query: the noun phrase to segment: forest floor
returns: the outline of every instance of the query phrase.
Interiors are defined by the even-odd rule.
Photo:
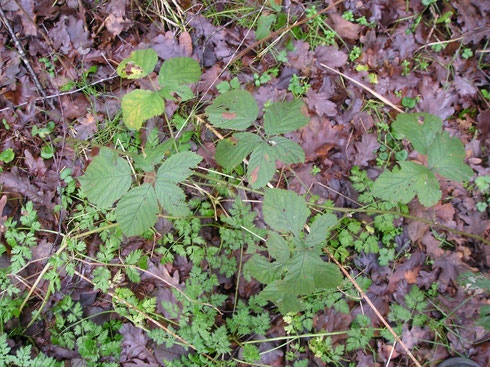
[[[490,276],[490,175],[489,2],[476,0],[351,0],[339,1],[249,0],[221,1],[169,0],[1,0],[0,99],[0,366],[325,366],[432,366],[450,357],[467,357],[482,367],[490,365]],[[199,167],[179,181],[191,214],[178,216],[158,208],[158,221],[140,236],[126,236],[116,209],[96,206],[79,180],[99,153],[121,156],[142,188],[155,181],[155,170],[141,169],[134,157],[166,141],[173,143],[163,152],[171,157],[184,151],[201,155]],[[264,135],[261,124],[276,102],[300,100],[305,127],[285,131],[285,137],[300,146],[299,162],[272,162],[272,179],[246,167],[255,157],[226,170],[219,162],[216,146],[232,132],[211,122],[208,108],[218,96],[235,89],[245,90],[258,105],[257,121],[245,131]],[[413,141],[395,133],[391,126],[399,114],[421,112],[440,117],[443,130],[465,148],[460,163],[474,175],[458,182],[438,171],[436,205],[423,206],[424,191],[410,196],[407,190],[389,200],[372,185],[383,171],[395,178],[400,161],[432,165]],[[269,203],[294,210],[308,202],[308,228],[318,228],[317,213],[337,216],[321,243],[316,260],[335,267],[342,284],[329,289],[307,265],[294,300],[297,310],[272,290],[269,277],[281,277],[293,268],[290,260],[278,276],[273,268],[282,256],[274,246],[286,238],[286,258],[293,255],[307,235],[287,233],[267,211],[264,194],[284,192],[255,187],[262,178],[269,186],[293,192],[290,203]],[[159,62],[185,57],[199,61],[202,76],[190,85],[190,99],[178,93],[165,98],[164,112],[147,119],[140,130],[126,128],[120,100],[135,88],[154,89],[157,73],[150,70],[148,79],[122,79],[115,70],[134,50],[156,50]],[[270,252],[262,276],[253,268],[268,248]],[[234,120],[236,113],[222,113],[223,120]]]

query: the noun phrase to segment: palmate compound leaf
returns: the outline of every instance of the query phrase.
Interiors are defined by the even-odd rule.
[[[165,109],[165,105],[164,101],[157,92],[155,92],[148,90],[134,90],[125,95],[122,100],[121,105],[125,125],[130,129],[134,129],[139,130],[141,127],[143,122],[148,119],[163,113]]]
[[[411,201],[415,195],[418,195],[420,203],[427,207],[435,205],[440,199],[442,195],[437,177],[425,166],[411,162],[403,162],[399,162],[400,170],[391,172],[387,171],[383,172],[377,179],[374,184],[371,192],[376,196],[384,200],[394,202],[407,203]]]
[[[276,167],[275,162],[275,150],[267,142],[263,141],[255,147],[250,157],[247,173],[251,187],[256,189],[263,187],[271,180],[275,172]]]
[[[437,134],[428,152],[428,164],[430,169],[434,172],[455,181],[461,182],[470,179],[474,173],[470,166],[464,163],[465,156],[465,152],[463,144],[459,138],[455,137],[451,138],[447,132],[443,132],[438,134]]]
[[[289,102],[277,102],[272,104],[268,107],[264,117],[264,126],[265,132],[268,136],[282,134],[294,131],[308,124],[309,120],[302,112],[302,108],[305,104],[300,100],[297,99]]]
[[[158,60],[158,56],[155,50],[151,49],[147,49],[143,50],[137,50],[131,53],[131,55],[120,63],[116,71],[119,76],[124,78],[133,79],[137,79],[145,77],[153,71]]]
[[[264,219],[271,228],[280,232],[287,233],[292,233],[298,236],[305,223],[310,213],[307,207],[305,200],[294,192],[280,189],[272,189],[266,188],[263,203],[263,211]]]
[[[247,132],[233,134],[233,137],[238,141],[234,145],[230,140],[226,139],[221,140],[217,145],[215,157],[217,162],[225,169],[232,169],[241,163],[263,140],[258,135]]]
[[[131,175],[131,170],[129,164],[115,152],[104,147],[100,149],[99,155],[95,157],[88,167],[85,174],[79,178],[83,191],[89,200],[96,205],[101,208],[111,207],[116,200],[120,199],[123,194],[127,192],[131,185],[132,180]]]
[[[393,131],[406,137],[417,151],[422,154],[427,155],[430,147],[437,133],[442,131],[442,121],[439,117],[426,113],[403,113],[397,115],[395,122],[393,124]]]
[[[252,94],[245,90],[236,89],[227,92],[217,97],[210,106],[208,106],[205,110],[211,124],[216,127],[228,129],[240,130],[244,130],[251,126],[253,122],[257,119],[258,113],[258,106]]]
[[[117,221],[118,222],[123,233],[127,236],[136,236],[141,234],[147,230],[156,223],[159,210],[157,199],[154,188],[148,182],[132,189],[124,195],[119,201],[116,207],[115,213]]]

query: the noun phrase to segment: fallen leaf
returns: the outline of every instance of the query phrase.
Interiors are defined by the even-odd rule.
[[[362,135],[361,141],[354,144],[355,149],[357,153],[354,160],[354,164],[361,167],[368,166],[368,162],[376,158],[377,154],[376,152],[380,145],[376,134],[368,134],[366,133]]]

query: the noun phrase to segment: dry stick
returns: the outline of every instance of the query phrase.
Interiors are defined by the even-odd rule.
[[[175,333],[153,318],[149,315],[145,313],[123,299],[119,297],[110,291],[105,292],[110,296],[123,304],[128,307],[132,309],[141,315],[146,319],[151,322],[156,326],[160,328],[178,340],[185,345],[197,351],[196,347],[191,344],[183,339]],[[95,283],[91,280],[76,270],[75,269],[74,273],[84,280],[95,286]],[[202,353],[207,359],[213,360],[213,358],[206,354]]]
[[[51,109],[56,109],[52,101],[46,99],[46,94],[37,77],[33,69],[31,64],[24,51],[22,46],[19,41],[6,16],[2,8],[0,6],[0,15],[11,37],[14,42],[17,49],[23,61],[26,66],[28,71],[32,78],[35,85],[39,92],[43,97],[42,99],[46,101]]]
[[[356,80],[344,74],[339,71],[328,66],[322,63],[320,65],[337,74],[347,79],[356,84],[362,88],[366,90],[372,94],[377,98],[397,111],[401,113],[404,113],[404,111],[395,105],[387,99],[375,91]]]
[[[335,263],[349,280],[356,288],[363,298],[369,305],[373,310],[377,316],[382,322],[393,336],[395,338],[395,342],[399,342],[402,347],[412,360],[417,367],[421,367],[420,364],[401,339],[395,332],[388,323],[383,316],[382,316],[363,290],[345,269],[342,264],[339,263],[333,256],[328,249],[324,249],[328,255]]]
[[[70,91],[55,94],[51,95],[47,95],[47,96],[42,98],[38,98],[32,101],[37,102],[46,99],[46,100],[53,99],[63,96],[68,95],[74,94],[84,90],[94,85],[102,83],[106,81],[114,79],[118,77],[118,75],[114,75],[109,77],[98,80],[77,89]],[[0,113],[1,112],[11,109],[15,109],[29,104],[26,102],[13,106],[0,109]]]
[[[14,0],[14,1],[21,11],[26,18],[34,25],[36,29],[51,49],[53,53],[56,53],[56,50],[53,45],[51,41],[47,35],[37,24],[25,10],[21,5],[18,0]],[[63,67],[67,72],[71,74],[70,71],[71,70],[65,63],[61,57],[57,60],[59,60]]]

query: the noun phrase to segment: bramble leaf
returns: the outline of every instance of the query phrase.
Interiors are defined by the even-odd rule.
[[[399,162],[400,170],[391,172],[387,170],[381,174],[375,182],[372,189],[372,193],[376,196],[384,200],[393,202],[408,203],[417,194],[420,201],[424,206],[429,207],[435,205],[440,199],[442,195],[439,189],[439,182],[434,174],[425,166],[411,162]]]
[[[188,57],[175,57],[167,60],[163,63],[159,73],[159,86],[171,88],[175,91],[177,87],[186,84],[196,83],[199,79],[201,75],[201,67],[197,61]]]
[[[211,105],[206,108],[206,114],[208,115],[210,123],[216,127],[228,129],[241,130],[248,129],[257,118],[258,114],[258,106],[253,96],[248,91],[239,89],[229,91],[217,97]]]
[[[459,138],[455,137],[451,138],[447,132],[444,132],[437,135],[429,149],[428,154],[428,164],[430,169],[434,172],[455,181],[461,182],[470,179],[474,173],[470,166],[464,163],[465,153],[463,144]]]
[[[157,179],[155,183],[155,189],[156,195],[160,204],[164,210],[168,211],[171,215],[179,217],[183,217],[187,216],[191,214],[190,210],[185,202],[185,194],[183,190],[175,184],[161,179]]]
[[[278,233],[270,231],[266,244],[269,254],[279,263],[283,265],[289,260],[290,256],[290,250],[288,244]]]
[[[157,92],[155,92],[148,90],[141,90],[137,89],[132,91],[124,96],[121,103],[121,106],[123,114],[123,119],[126,126],[130,129],[134,129],[139,130],[141,127],[143,122],[148,119],[163,113],[165,109],[165,105],[164,101]]]
[[[307,237],[305,243],[307,247],[312,247],[317,246],[321,244],[325,241],[330,229],[337,224],[338,218],[333,214],[325,214],[315,219],[313,223],[310,228],[310,233]]]
[[[272,25],[276,21],[276,17],[273,13],[268,15],[261,15],[258,20],[257,23],[257,27],[255,39],[260,40],[266,37],[270,34],[271,30],[270,30]]]
[[[264,284],[268,284],[276,280],[280,279],[281,274],[283,269],[283,265],[278,262],[270,262],[263,256],[256,254],[251,258],[249,259],[246,265],[249,270],[255,279]]]
[[[263,141],[256,146],[250,157],[247,173],[249,180],[250,185],[254,188],[259,188],[264,187],[267,183],[273,177],[276,168],[275,163],[274,151],[270,145],[267,142]]]
[[[150,48],[151,49],[139,50],[133,51],[130,56],[122,61],[119,65],[116,71],[119,76],[123,78],[132,79],[137,79],[145,77],[153,71],[158,60],[158,56],[156,51]]]
[[[305,159],[305,155],[304,151],[300,145],[293,141],[284,137],[278,136],[270,138],[273,150],[275,151],[275,158],[287,164],[303,163]]]
[[[79,178],[83,191],[89,200],[100,208],[104,208],[112,206],[115,201],[121,198],[122,195],[127,192],[131,185],[132,180],[131,175],[131,170],[129,164],[115,152],[104,147],[100,149],[99,155],[95,157],[88,167],[85,174]]]
[[[393,130],[395,133],[404,135],[418,152],[427,156],[429,148],[434,140],[435,137],[438,132],[442,131],[442,121],[439,117],[426,113],[402,113],[397,115],[396,120],[393,124]]]
[[[235,167],[243,161],[263,140],[258,135],[247,132],[243,132],[234,134],[233,138],[237,139],[237,143],[233,144],[230,140],[226,139],[222,140],[217,144],[215,157],[217,162],[225,169],[231,169]]]
[[[188,152],[183,152],[173,155],[167,159],[165,161],[159,168],[157,173],[158,177],[157,180],[162,180],[168,182],[175,183],[183,181],[189,177],[192,173],[191,168],[195,168],[202,160],[202,157],[193,152],[187,151]]]
[[[144,170],[146,172],[151,172],[154,168],[154,166],[160,163],[164,156],[169,150],[174,142],[174,139],[170,139],[152,148],[147,146],[143,153],[139,154],[133,158],[136,168]]]
[[[266,189],[263,202],[263,211],[264,219],[271,228],[280,232],[286,233],[290,232],[298,235],[305,223],[310,213],[304,199],[293,192],[279,189]]]
[[[282,134],[294,131],[308,124],[309,120],[302,112],[302,108],[305,104],[300,100],[296,99],[289,102],[277,102],[272,104],[268,107],[264,117],[264,128],[267,135],[273,135]]]
[[[156,223],[159,210],[154,188],[148,182],[132,189],[121,198],[116,207],[115,214],[118,222],[123,233],[127,236],[136,236],[141,234],[147,230]]]

